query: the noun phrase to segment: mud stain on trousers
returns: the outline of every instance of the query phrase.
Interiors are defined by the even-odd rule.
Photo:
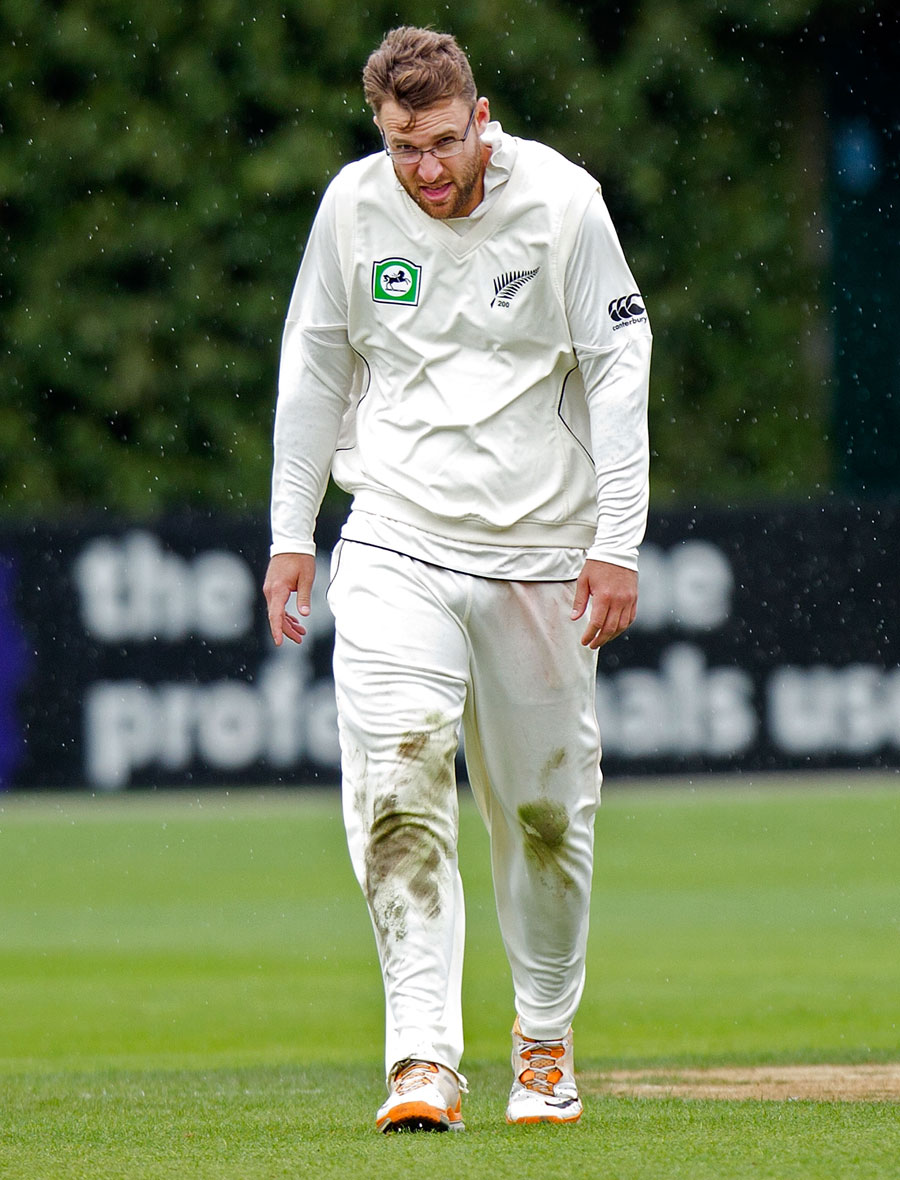
[[[526,857],[545,879],[553,882],[564,892],[574,887],[574,879],[564,863],[566,834],[570,823],[568,814],[563,804],[543,797],[523,804],[518,808],[518,818],[522,830]]]
[[[397,772],[395,784],[387,793],[374,800],[372,820],[365,855],[366,891],[381,936],[401,940],[407,935],[410,910],[426,921],[434,920],[441,912],[444,897],[451,880],[449,865],[454,850],[436,818],[448,814],[447,792],[455,790],[453,763],[457,738],[443,725],[434,730],[412,731],[404,734],[397,747]]]

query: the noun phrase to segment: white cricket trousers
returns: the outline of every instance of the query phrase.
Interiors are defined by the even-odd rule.
[[[439,1062],[457,1071],[463,1051],[461,989],[464,929],[463,891],[457,864],[458,808],[454,765],[461,729],[471,789],[488,830],[499,925],[512,973],[515,1007],[525,1034],[535,1038],[562,1038],[571,1023],[583,991],[592,866],[594,817],[600,794],[600,744],[594,704],[596,654],[579,644],[584,622],[570,620],[573,582],[511,582],[456,573],[377,547],[342,540],[334,552],[328,600],[336,620],[334,670],[342,757],[343,809],[351,861],[370,910],[383,977],[386,1002],[385,1066],[410,1058]]]

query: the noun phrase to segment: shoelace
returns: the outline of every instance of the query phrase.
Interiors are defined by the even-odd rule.
[[[527,1090],[552,1096],[556,1094],[555,1087],[564,1076],[556,1061],[565,1055],[565,1046],[557,1042],[529,1042],[528,1046],[519,1051],[519,1055],[529,1066],[519,1074],[519,1081]]]
[[[393,1092],[402,1094],[433,1081],[438,1072],[437,1066],[427,1062],[413,1062],[400,1066],[393,1079]]]

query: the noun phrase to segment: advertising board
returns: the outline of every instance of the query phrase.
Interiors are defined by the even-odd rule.
[[[270,644],[260,587],[267,559],[268,528],[264,519],[196,515],[148,524],[100,521],[10,529],[0,533],[0,781],[6,788],[114,791],[128,788],[285,783],[334,783],[340,760],[330,662],[333,628],[324,594],[339,521],[323,521],[309,637],[302,647]],[[831,505],[653,514],[642,554],[639,616],[629,633],[600,652],[596,700],[607,776],[866,766],[900,766],[900,587],[896,555],[900,549],[900,512],[897,505]]]

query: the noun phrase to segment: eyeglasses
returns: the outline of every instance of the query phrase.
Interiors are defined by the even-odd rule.
[[[463,150],[465,141],[473,124],[477,103],[473,107],[463,135],[459,138],[449,137],[442,137],[434,147],[426,149],[421,149],[408,145],[403,145],[396,149],[392,150],[388,148],[383,131],[381,131],[385,154],[393,160],[403,165],[414,165],[419,163],[426,154],[431,154],[437,159],[445,159],[459,155]]]

